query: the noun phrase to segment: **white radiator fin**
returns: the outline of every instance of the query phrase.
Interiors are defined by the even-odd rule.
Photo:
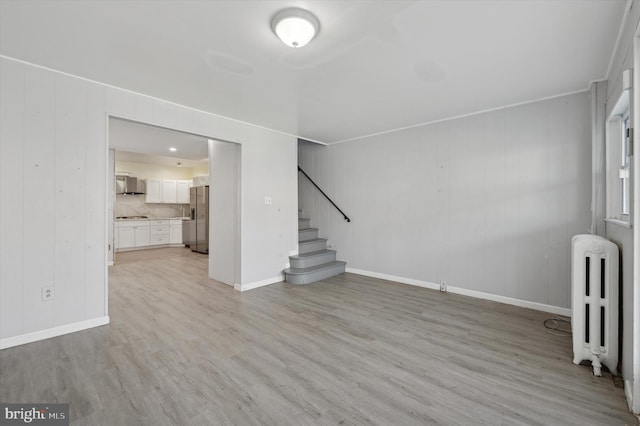
[[[595,375],[601,375],[601,366],[606,365],[613,375],[617,375],[618,353],[618,282],[619,258],[617,245],[601,237],[593,235],[575,235],[572,240],[572,324],[574,363],[578,364],[584,360],[591,360]]]

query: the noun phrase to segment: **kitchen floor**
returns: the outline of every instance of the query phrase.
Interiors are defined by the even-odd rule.
[[[109,268],[110,325],[0,351],[0,400],[7,402],[70,402],[72,425],[198,425],[409,424],[610,425],[637,424],[636,418],[628,412],[623,389],[615,385],[610,374],[595,378],[588,367],[571,364],[571,337],[553,335],[541,324],[551,314],[349,274],[345,274],[303,287],[279,283],[242,293],[207,278],[207,257],[181,247],[118,253],[116,266]]]

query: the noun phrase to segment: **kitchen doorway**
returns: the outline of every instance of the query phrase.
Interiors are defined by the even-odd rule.
[[[110,116],[108,122],[109,163],[107,169],[108,192],[107,215],[108,265],[117,264],[115,253],[119,251],[145,250],[162,247],[183,247],[195,239],[188,234],[194,227],[181,225],[192,220],[191,192],[187,186],[206,188],[208,199],[208,219],[206,228],[201,227],[199,234],[201,239],[205,228],[209,242],[209,254],[192,253],[196,256],[208,256],[208,277],[231,285],[240,282],[240,222],[238,217],[240,202],[240,144],[220,141],[210,137],[188,133]],[[123,182],[129,183],[130,187],[123,186]]]

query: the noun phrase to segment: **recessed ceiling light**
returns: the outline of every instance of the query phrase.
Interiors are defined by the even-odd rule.
[[[316,16],[306,10],[298,8],[289,8],[280,11],[272,18],[271,26],[273,31],[287,46],[295,48],[303,47],[307,44],[318,34],[320,27],[319,21]]]
[[[171,152],[175,152],[178,150],[174,147],[170,147],[169,149]]]
[[[177,164],[177,167],[182,167],[182,163],[180,162],[175,163]]]

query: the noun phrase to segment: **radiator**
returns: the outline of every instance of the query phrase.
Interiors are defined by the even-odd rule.
[[[591,361],[594,375],[600,376],[602,364],[606,366],[613,375],[617,375],[618,353],[618,309],[619,257],[617,245],[601,237],[593,235],[575,235],[572,240],[572,328],[574,363],[578,364],[585,360]]]

